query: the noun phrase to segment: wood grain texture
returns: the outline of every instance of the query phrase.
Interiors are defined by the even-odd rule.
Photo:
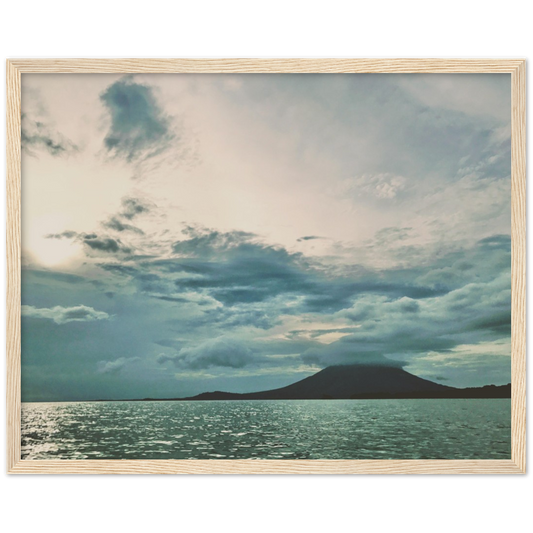
[[[7,133],[7,144],[6,151],[7,163],[6,192],[7,210],[6,233],[7,275],[7,295],[6,308],[7,322],[6,326],[7,374],[7,466],[9,471],[20,459],[20,449],[21,445],[20,432],[21,402],[20,394],[21,386],[21,343],[20,326],[21,304],[21,281],[20,277],[21,267],[21,239],[20,216],[21,194],[21,74],[8,61],[6,65],[7,113],[6,119]]]
[[[12,473],[31,474],[157,474],[328,474],[514,474],[522,472],[512,460],[355,460],[251,460],[61,460],[21,461],[13,468]]]
[[[519,59],[358,59],[353,58],[319,59],[276,58],[270,59],[153,59],[126,58],[126,59],[17,59],[10,60],[14,67],[23,73],[231,73],[235,72],[252,73],[381,73],[464,73],[512,72],[525,62]]]
[[[526,309],[526,82],[525,61],[512,74],[512,237],[512,329],[511,333],[512,355],[512,459],[524,473],[526,469]]]
[[[22,474],[360,474],[516,474],[526,472],[526,308],[525,292],[526,256],[526,167],[525,156],[526,142],[525,61],[517,59],[215,59],[20,59],[7,61],[7,346],[7,472]],[[20,276],[21,229],[20,225],[21,177],[21,73],[214,73],[219,72],[269,73],[296,72],[347,73],[351,72],[416,73],[511,73],[512,77],[512,460],[354,460],[295,460],[280,461],[276,460],[139,460],[21,461],[20,456],[21,435],[20,420],[21,397]]]

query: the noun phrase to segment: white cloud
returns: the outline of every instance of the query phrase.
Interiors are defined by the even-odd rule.
[[[372,176],[363,176],[361,181],[364,185],[366,181],[366,189],[375,194],[378,198],[389,199],[395,198],[398,192],[404,189],[406,181],[404,177],[386,173],[384,174],[379,174]]]
[[[121,357],[117,359],[112,361],[99,361],[97,367],[98,373],[104,374],[113,373],[117,373],[122,370],[125,366],[132,362],[138,361],[140,357],[135,357],[129,358]]]
[[[66,307],[58,306],[51,308],[37,308],[33,306],[22,305],[22,316],[37,318],[48,319],[53,321],[57,324],[64,324],[70,322],[84,322],[109,319],[111,317],[105,312],[96,310],[91,307],[82,305],[71,307]]]
[[[510,75],[493,75],[465,74],[440,76],[430,75],[414,75],[398,77],[399,84],[422,103],[431,107],[439,107],[461,112],[472,115],[487,115],[506,122],[510,122],[511,114],[510,100],[508,96],[510,91]]]
[[[354,193],[359,196],[366,194],[373,196],[379,199],[392,199],[396,197],[398,193],[404,189],[407,181],[403,176],[387,173],[380,173],[376,174],[365,174],[351,179],[347,179],[341,184],[339,192],[344,193],[349,192]]]

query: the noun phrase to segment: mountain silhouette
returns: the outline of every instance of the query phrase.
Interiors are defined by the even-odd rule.
[[[182,400],[237,400],[314,399],[348,399],[427,398],[510,398],[510,385],[460,389],[443,385],[415,376],[398,367],[351,365],[329,366],[311,376],[283,388],[244,394],[217,391],[204,393]]]

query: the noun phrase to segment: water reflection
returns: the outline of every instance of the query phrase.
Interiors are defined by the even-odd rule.
[[[191,402],[99,402],[22,404],[22,458],[27,459],[225,459],[229,458],[286,459],[511,459],[511,404],[507,399],[434,400],[261,401]]]

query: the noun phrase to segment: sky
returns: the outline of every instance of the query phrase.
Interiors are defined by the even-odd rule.
[[[285,386],[334,364],[372,364],[400,366],[418,376],[450,386],[463,387],[510,383],[511,263],[511,96],[509,74],[164,74],[160,75],[22,74],[22,401],[185,397],[205,391],[249,392]]]

